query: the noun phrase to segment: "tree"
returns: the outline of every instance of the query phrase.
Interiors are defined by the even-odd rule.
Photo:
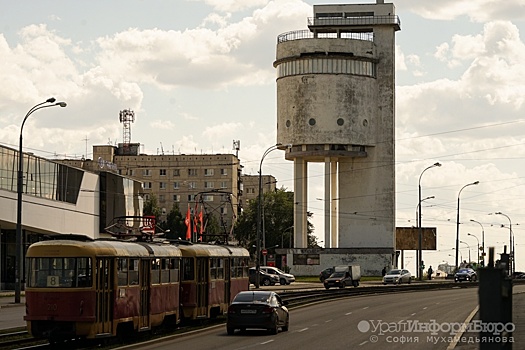
[[[170,230],[166,234],[166,238],[171,239],[185,239],[186,233],[187,228],[184,221],[185,219],[179,208],[178,204],[174,203],[170,211],[167,215],[166,221],[161,223],[160,227],[165,230]]]
[[[263,193],[263,218],[261,226],[261,235],[264,231],[265,246],[269,247],[277,245],[287,247],[289,240],[290,229],[293,225],[294,209],[294,192],[287,191],[284,187],[273,192]],[[258,197],[250,202],[238,219],[235,226],[234,235],[240,245],[249,248],[256,244],[258,203]],[[313,234],[314,226],[309,221],[313,214],[308,211],[307,241],[308,247],[315,247],[317,244],[317,239]],[[263,244],[261,236],[261,246]],[[288,240],[285,240],[285,234]]]
[[[143,211],[143,215],[146,216],[154,216],[157,223],[158,223],[162,214],[162,209],[159,207],[157,198],[155,195],[151,194],[149,198],[144,201]]]

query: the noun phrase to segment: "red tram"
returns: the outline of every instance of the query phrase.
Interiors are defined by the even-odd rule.
[[[208,244],[172,244],[168,242],[136,242],[113,240],[93,240],[84,236],[73,235],[55,240],[38,242],[31,245],[27,252],[26,317],[28,331],[35,337],[57,341],[78,338],[90,338],[109,337],[125,333],[147,331],[163,324],[177,324],[183,319],[193,319],[210,318],[225,313],[232,298],[241,290],[249,290],[248,274],[249,252],[243,248]]]

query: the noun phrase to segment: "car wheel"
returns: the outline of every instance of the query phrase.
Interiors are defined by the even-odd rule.
[[[227,327],[227,334],[229,335],[233,335],[235,330],[235,329],[231,327]]]
[[[358,287],[359,286],[359,282],[357,281],[353,281],[353,285],[354,287]]]
[[[265,278],[262,280],[262,284],[265,286],[270,286],[271,284],[271,282],[269,278]]]
[[[345,288],[346,286],[345,282],[341,282],[340,286],[338,287],[341,288]]]
[[[288,316],[285,324],[282,328],[282,331],[285,332],[289,330],[289,318]]]
[[[277,318],[272,328],[269,329],[270,334],[274,335],[278,334],[278,331]]]
[[[326,290],[330,289],[330,286],[325,285],[325,289],[328,289]]]
[[[411,278],[408,279],[408,284],[412,283],[411,282]]]
[[[283,278],[281,278],[279,283],[281,284],[279,285],[286,285],[287,284],[285,279]]]

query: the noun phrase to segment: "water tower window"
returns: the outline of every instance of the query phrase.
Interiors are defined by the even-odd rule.
[[[286,122],[286,127],[290,127],[291,126],[291,122],[292,121],[288,120]]]
[[[342,118],[338,118],[337,123],[340,127],[341,126],[344,124],[344,119]]]
[[[316,124],[316,120],[314,118],[310,118],[309,121],[309,125],[314,126]]]

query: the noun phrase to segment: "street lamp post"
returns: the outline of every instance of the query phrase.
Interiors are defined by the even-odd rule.
[[[22,147],[23,143],[23,127],[28,117],[34,112],[40,109],[56,106],[67,107],[65,102],[54,102],[57,100],[53,97],[32,107],[25,116],[21,125],[19,139],[18,167],[17,172],[17,212],[16,235],[15,267],[15,303],[20,303],[21,289],[21,281],[23,274],[23,261],[22,238],[22,205],[23,183],[23,151]]]
[[[284,248],[284,234],[289,230],[294,228],[294,226],[291,226],[287,228],[282,232],[281,237],[281,247]],[[290,231],[289,248],[291,248],[291,233]]]
[[[418,232],[419,234],[421,230],[422,232],[422,228],[420,231],[420,223],[419,225],[420,220],[419,213],[421,206],[422,202],[423,202],[429,199],[433,199],[436,197],[432,196],[430,196],[423,199],[421,199],[416,208],[416,227],[418,228]],[[416,253],[416,276],[418,279],[421,271],[418,264],[422,260],[419,255],[419,250],[417,250]]]
[[[469,254],[468,257],[469,255],[468,261],[469,259],[468,263],[470,264],[472,262],[471,257],[471,249],[469,244],[463,241],[460,241],[460,243],[462,243],[466,245],[467,245],[469,253]]]
[[[457,203],[457,223],[456,244],[455,265],[456,270],[458,267],[458,260],[460,236],[459,237],[460,213],[460,196],[463,189],[469,186],[475,185],[479,185],[479,181],[475,181],[475,182],[467,184],[461,188],[458,194]]]
[[[271,152],[277,149],[283,144],[278,143],[265,150],[265,151],[260,161],[259,174],[258,194],[259,196],[258,201],[257,224],[257,230],[256,253],[256,271],[255,288],[260,288],[260,275],[259,277],[260,269],[261,242],[261,232],[262,210],[262,164],[265,157]]]
[[[470,221],[472,222],[476,222],[477,223],[481,226],[482,230],[482,234],[481,247],[481,258],[482,256],[481,262],[481,264],[484,268],[485,264],[484,260],[485,258],[485,254],[484,247],[485,249],[484,236],[484,229],[483,225],[479,222],[475,220],[471,219]],[[478,254],[480,253],[479,251]]]
[[[438,162],[436,162],[436,163],[424,169],[420,175],[418,183],[419,201],[418,208],[419,206],[419,212],[418,229],[419,233],[418,242],[418,260],[416,265],[417,269],[417,275],[419,276],[419,280],[422,281],[422,277],[423,275],[421,270],[422,262],[422,237],[421,208],[422,197],[421,192],[421,180],[422,176],[425,171],[434,167],[439,167],[442,165]]]
[[[509,252],[510,250],[509,259],[509,274],[511,277],[514,271],[513,267],[514,267],[515,258],[514,254],[515,254],[513,243],[512,223],[510,217],[507,215],[501,212],[497,212],[494,214],[498,215],[502,215],[506,217],[509,221]]]
[[[477,264],[479,265],[480,260],[479,257],[480,252],[479,245],[479,239],[474,235],[470,233],[467,233],[467,235],[472,236],[475,238],[476,238],[477,242]]]

